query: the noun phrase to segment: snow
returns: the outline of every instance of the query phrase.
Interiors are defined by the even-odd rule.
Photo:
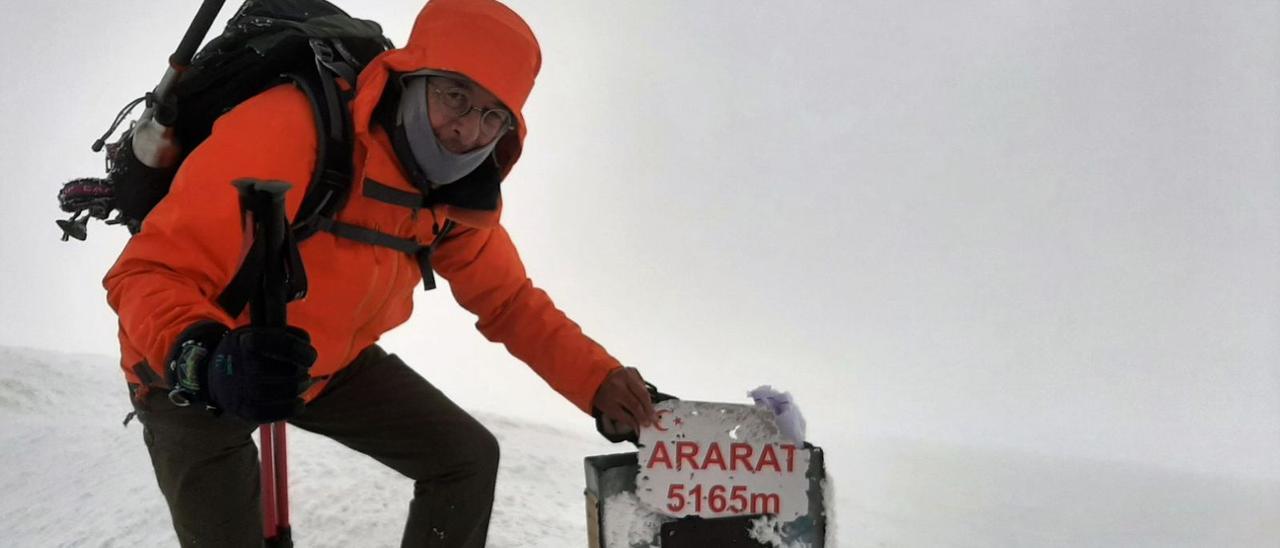
[[[748,396],[752,398],[757,406],[769,409],[775,416],[775,420],[782,435],[790,441],[801,444],[805,441],[806,424],[802,414],[789,392],[776,390],[768,385],[763,385],[749,392]]]
[[[635,493],[617,493],[605,500],[604,528],[603,537],[604,548],[627,548],[646,545],[656,538],[663,524],[673,519],[652,511],[651,507],[643,503]]]
[[[751,538],[763,544],[776,548],[814,548],[805,542],[788,542],[783,536],[783,522],[776,518],[769,516],[763,516],[752,520],[749,534]]]
[[[828,465],[825,477],[820,483],[823,495],[826,521],[826,535],[825,540],[828,545],[833,547],[839,545],[839,533],[836,498],[836,484]]]
[[[812,440],[826,446],[828,513],[832,547],[894,546],[1186,546],[1274,547],[1280,531],[1280,482],[1267,479],[1198,475],[1152,467],[902,440]],[[0,545],[11,547],[124,547],[176,545],[166,510],[152,476],[139,425],[120,426],[129,407],[123,379],[112,358],[0,346]],[[493,547],[586,547],[583,457],[623,450],[596,439],[586,423],[574,431],[490,412],[476,414],[500,439],[503,450],[489,544]],[[329,440],[290,429],[290,492],[295,536],[299,547],[397,547],[411,489],[410,481]],[[640,535],[656,525],[639,520],[607,535]],[[757,533],[767,539],[772,526],[765,522]]]
[[[0,478],[0,546],[13,547],[86,546],[128,547],[177,545],[163,501],[154,480],[138,422],[120,426],[129,406],[123,377],[110,357],[70,356],[49,352],[0,347],[0,463],[4,463]],[[503,453],[488,545],[497,547],[586,546],[583,456],[621,450],[605,442],[545,425],[482,413],[476,416],[499,437]],[[412,486],[410,481],[368,458],[324,438],[291,427],[289,437],[291,514],[296,544],[305,547],[365,547],[398,546]]]

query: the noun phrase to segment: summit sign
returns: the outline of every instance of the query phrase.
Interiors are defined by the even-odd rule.
[[[805,446],[782,437],[770,411],[749,405],[671,400],[657,405],[659,422],[640,431],[636,495],[647,505],[671,517],[698,516],[708,518],[763,514],[775,515],[782,521],[793,520],[809,512],[808,479],[810,452]]]

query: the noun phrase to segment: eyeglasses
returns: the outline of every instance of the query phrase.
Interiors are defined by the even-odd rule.
[[[428,88],[444,107],[450,111],[456,118],[463,118],[474,112],[480,113],[479,136],[486,143],[491,141],[506,131],[514,129],[513,114],[504,108],[480,108],[471,104],[471,95],[469,90],[453,80],[445,77],[429,77],[427,81]]]

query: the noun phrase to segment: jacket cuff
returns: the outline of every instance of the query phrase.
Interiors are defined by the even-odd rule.
[[[590,387],[588,393],[580,393],[578,398],[570,397],[568,398],[580,409],[589,415],[594,416],[596,412],[594,401],[599,390],[606,378],[615,370],[623,367],[618,361],[610,359],[603,367],[597,367],[585,381],[583,387]],[[585,395],[585,401],[581,399]]]

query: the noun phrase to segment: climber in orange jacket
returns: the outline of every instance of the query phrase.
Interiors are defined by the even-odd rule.
[[[534,33],[518,15],[494,0],[432,0],[421,10],[406,46],[380,54],[359,74],[350,108],[354,130],[354,177],[349,197],[332,224],[299,245],[309,281],[308,297],[288,305],[289,329],[249,327],[246,313],[233,318],[215,302],[236,272],[243,254],[240,209],[232,180],[247,177],[292,183],[285,209],[293,216],[310,182],[317,152],[316,127],[308,98],[294,86],[277,86],[237,106],[217,121],[211,135],[185,159],[168,194],[147,217],[105,279],[109,302],[119,316],[122,362],[158,480],[183,545],[252,545],[261,539],[255,447],[250,436],[259,424],[283,419],[365,453],[416,481],[403,542],[414,545],[482,546],[486,537],[499,451],[492,434],[402,362],[375,345],[381,335],[410,318],[413,293],[432,268],[447,280],[457,301],[478,317],[477,328],[489,339],[503,345],[585,413],[596,411],[627,429],[650,424],[655,415],[644,383],[635,368],[625,368],[562,313],[530,280],[510,238],[499,221],[501,184],[519,157],[527,129],[521,112],[542,62]],[[433,248],[427,268],[411,253],[349,237],[353,230]],[[166,396],[174,386],[187,387],[186,398],[204,405],[181,407]]]

